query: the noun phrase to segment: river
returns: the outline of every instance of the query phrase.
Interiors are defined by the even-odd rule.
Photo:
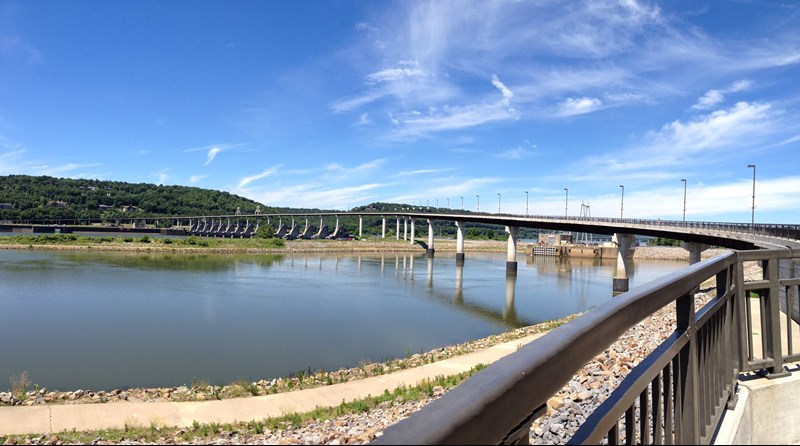
[[[303,370],[331,370],[418,353],[581,312],[612,298],[613,261],[520,256],[517,277],[506,279],[504,253],[468,253],[464,268],[456,267],[454,254],[440,253],[433,259],[407,253],[256,255],[194,255],[0,249],[0,378],[5,379],[27,370],[32,382],[51,390],[109,390],[117,388],[178,386],[195,380],[224,385],[241,378],[251,381],[268,379]],[[686,266],[684,262],[636,261],[630,280],[631,288]]]

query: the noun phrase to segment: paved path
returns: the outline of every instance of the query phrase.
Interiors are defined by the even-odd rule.
[[[0,435],[9,435],[33,433],[55,433],[72,429],[83,431],[134,426],[148,426],[152,423],[169,426],[189,426],[195,421],[200,423],[245,421],[256,420],[288,414],[308,412],[318,407],[334,407],[345,401],[362,399],[371,395],[376,396],[401,386],[412,386],[426,379],[432,379],[440,375],[452,375],[466,371],[479,364],[489,364],[517,350],[519,345],[528,343],[544,334],[532,335],[475,352],[410,369],[340,384],[263,396],[196,402],[153,402],[147,403],[119,402],[100,404],[88,404],[0,407]]]

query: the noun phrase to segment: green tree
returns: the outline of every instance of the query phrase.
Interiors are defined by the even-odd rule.
[[[273,228],[269,225],[260,225],[258,229],[255,234],[255,238],[261,238],[266,239],[275,237],[275,233]]]

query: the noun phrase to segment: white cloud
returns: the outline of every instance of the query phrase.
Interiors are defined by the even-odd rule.
[[[325,209],[349,209],[353,207],[375,201],[378,197],[374,194],[375,190],[386,185],[378,183],[371,183],[352,186],[338,187],[327,187],[323,185],[314,183],[287,186],[272,186],[265,192],[245,189],[240,192],[245,196],[259,202],[272,206],[296,206],[299,202],[305,207]]]
[[[697,103],[692,106],[692,109],[699,110],[706,110],[710,109],[714,107],[718,104],[724,101],[725,97],[722,91],[713,89],[706,92],[705,95],[699,98]]]
[[[418,68],[393,68],[391,69],[385,69],[367,76],[367,82],[372,83],[389,82],[427,75],[425,71]]]
[[[659,147],[668,147],[680,151],[696,151],[722,147],[736,147],[741,146],[756,137],[774,129],[776,117],[772,113],[770,104],[739,102],[727,110],[718,110],[685,123],[676,120],[664,126],[655,136]]]
[[[707,91],[703,96],[699,98],[697,103],[692,106],[692,109],[699,110],[708,110],[713,108],[720,103],[724,102],[726,93],[730,93],[748,90],[752,84],[749,80],[740,80],[731,84],[729,88],[725,90],[712,89]]]
[[[358,120],[354,125],[360,126],[367,125],[371,123],[371,121],[369,117],[369,113],[365,112],[360,115]]]
[[[516,147],[497,154],[496,156],[500,158],[515,160],[519,160],[529,156],[534,153],[520,146]]]
[[[439,173],[457,170],[456,168],[443,168],[441,169],[422,169],[410,171],[405,171],[395,174],[395,176],[410,176],[428,174]]]
[[[558,105],[559,109],[559,116],[571,116],[590,113],[599,109],[603,106],[603,102],[599,98],[582,97],[578,98],[569,98]]]
[[[219,147],[213,147],[209,149],[207,156],[207,160],[205,164],[206,165],[210,164],[221,150]]]
[[[44,58],[41,51],[29,43],[17,37],[4,37],[0,39],[0,57],[11,60],[18,59],[22,59],[25,63],[32,64],[39,64],[43,62]]]
[[[203,179],[207,177],[207,175],[193,175],[188,179],[189,183],[195,184],[199,182]]]
[[[237,186],[237,190],[243,189],[246,185],[252,182],[266,177],[271,175],[280,169],[281,165],[276,165],[266,169],[260,173],[255,175],[242,178]]]
[[[750,89],[752,85],[752,82],[748,80],[740,80],[731,84],[731,85],[728,90],[728,91],[732,92],[736,92],[743,91]]]
[[[514,96],[513,92],[504,84],[502,83],[496,75],[492,75],[492,84],[500,91],[503,96],[506,106]]]

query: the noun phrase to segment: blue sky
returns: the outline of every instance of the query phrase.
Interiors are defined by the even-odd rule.
[[[747,164],[756,164],[756,222],[800,223],[800,3],[789,1],[463,1],[130,1],[0,1],[0,175],[21,174],[194,186],[229,191],[269,205],[345,209],[378,201],[457,208],[476,210],[479,196],[481,210],[525,214],[526,190],[531,214],[578,215],[584,202],[593,216],[619,217],[624,186],[624,217],[682,219],[685,178],[688,220],[750,222],[754,170]]]

